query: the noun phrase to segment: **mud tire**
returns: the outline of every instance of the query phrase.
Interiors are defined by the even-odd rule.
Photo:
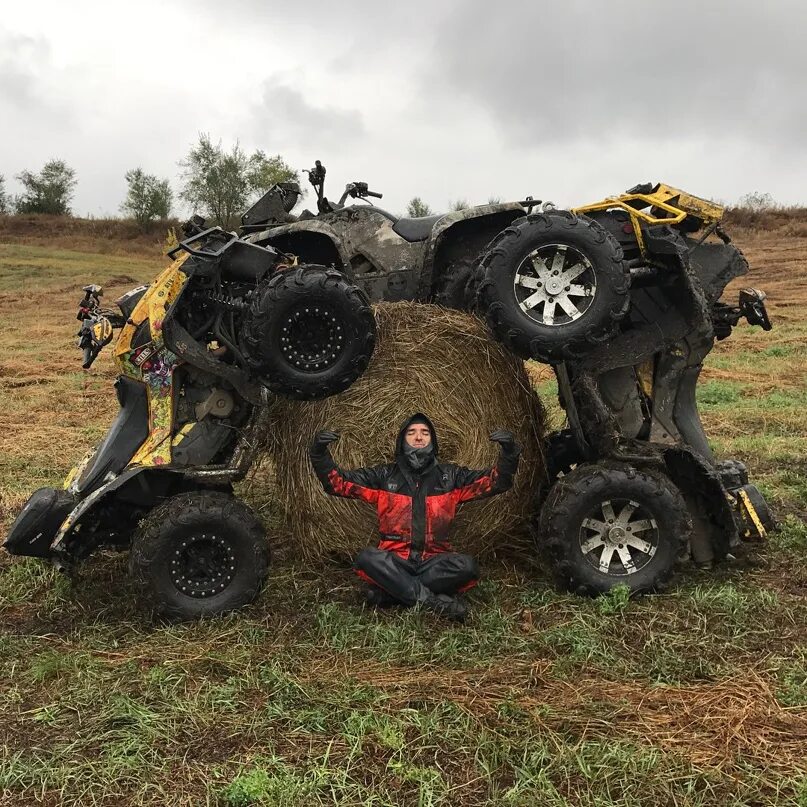
[[[278,272],[256,290],[242,329],[242,341],[250,370],[274,393],[296,399],[321,399],[345,390],[360,377],[367,367],[375,345],[375,321],[366,295],[339,271],[312,264]],[[294,356],[282,350],[284,329],[304,312],[310,323],[323,329],[317,341],[304,349],[323,357],[322,367],[295,365]],[[334,361],[328,354],[337,336],[341,339],[339,351]],[[328,312],[317,319],[316,309]]]
[[[129,561],[130,573],[143,605],[156,615],[170,621],[187,621],[235,610],[253,601],[264,585],[270,561],[270,553],[263,525],[247,505],[227,493],[211,491],[196,491],[176,495],[154,508],[142,522],[133,539]],[[223,549],[234,562],[235,570],[230,579],[222,578],[224,587],[219,593],[206,596],[191,596],[183,592],[175,580],[176,573],[171,565],[186,540],[194,541],[211,533],[220,541]]]
[[[661,591],[670,583],[677,562],[685,553],[688,545],[691,523],[685,502],[673,483],[665,475],[638,470],[628,465],[614,464],[587,464],[579,466],[554,484],[542,508],[539,519],[532,525],[536,541],[547,557],[559,587],[583,595],[599,595],[620,584],[627,585],[633,593]],[[635,572],[628,574],[613,574],[601,572],[583,553],[580,538],[583,523],[604,501],[627,500],[638,503],[641,509],[655,520],[657,527],[654,535],[655,553]]]
[[[613,335],[628,310],[630,277],[619,243],[602,225],[590,218],[565,211],[552,211],[545,213],[528,215],[517,220],[494,238],[480,264],[484,274],[477,291],[477,302],[496,338],[519,356],[549,363],[578,358]],[[565,245],[577,251],[589,261],[596,280],[596,291],[584,312],[570,322],[554,325],[539,323],[527,315],[520,307],[514,291],[515,275],[527,257],[536,249],[554,244]]]

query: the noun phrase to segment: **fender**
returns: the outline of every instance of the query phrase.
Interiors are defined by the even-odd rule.
[[[50,547],[51,551],[57,555],[66,552],[64,542],[78,524],[80,520],[98,501],[109,493],[119,488],[125,483],[147,469],[145,466],[135,466],[125,470],[117,477],[96,490],[76,505],[65,518],[58,530]]]
[[[427,247],[419,280],[418,299],[429,299],[439,272],[443,266],[451,261],[452,244],[462,241],[462,248],[459,252],[464,256],[477,257],[494,236],[517,219],[526,215],[526,210],[519,203],[513,202],[478,206],[446,214],[435,223]],[[488,219],[484,222],[476,222],[475,219]]]
[[[691,550],[693,558],[699,565],[710,566],[714,561],[723,559],[733,544],[740,539],[728,494],[716,469],[696,451],[682,445],[665,449],[663,456],[667,473],[683,495],[693,519],[693,530],[691,540]]]
[[[352,280],[352,271],[349,257],[336,230],[328,224],[315,218],[311,218],[285,225],[273,227],[250,235],[246,240],[261,245],[271,244],[277,248],[275,243],[278,239],[285,243],[291,241],[300,241],[313,233],[321,237],[327,238],[335,254],[339,255],[340,267]],[[296,254],[293,249],[291,254]]]
[[[117,491],[132,480],[145,473],[150,477],[149,481],[144,481],[145,498],[165,495],[165,489],[154,483],[155,476],[162,477],[170,475],[179,480],[190,475],[187,468],[181,467],[163,467],[157,468],[146,465],[133,465],[128,467],[119,475],[81,500],[68,514],[62,522],[50,546],[50,551],[56,555],[64,555],[67,550],[65,544],[67,539],[85,516],[103,499],[108,495]]]

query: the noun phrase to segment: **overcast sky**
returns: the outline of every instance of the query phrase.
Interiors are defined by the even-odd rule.
[[[488,197],[521,198],[528,194],[569,206],[617,193],[641,181],[664,181],[709,198],[734,201],[749,191],[768,192],[781,203],[807,203],[807,4],[801,0],[679,0],[671,4],[641,0],[543,0],[335,1],[215,0],[139,0],[127,3],[89,0],[18,2],[0,1],[0,171],[12,193],[20,190],[13,176],[57,156],[75,168],[79,181],[73,207],[76,215],[115,215],[125,194],[124,172],[136,166],[179,184],[177,163],[202,131],[223,142],[283,155],[298,170],[320,158],[328,168],[329,196],[337,198],[345,182],[362,179],[384,194],[383,207],[400,212],[415,194],[440,211],[454,198],[482,204]]]

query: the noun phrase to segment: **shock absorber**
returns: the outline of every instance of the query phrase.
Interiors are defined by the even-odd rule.
[[[223,310],[240,312],[246,310],[249,304],[244,298],[236,297],[213,291],[207,291],[205,297],[218,308]]]

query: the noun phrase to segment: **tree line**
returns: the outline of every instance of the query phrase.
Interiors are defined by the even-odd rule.
[[[228,228],[236,226],[238,217],[255,199],[276,183],[286,181],[300,181],[299,172],[290,167],[280,155],[268,156],[260,149],[248,154],[237,142],[230,151],[223,149],[221,142],[213,143],[208,134],[200,134],[198,141],[178,164],[181,170],[178,197],[210,222]],[[25,214],[33,213],[70,216],[75,189],[78,183],[75,170],[60,159],[51,159],[37,172],[25,170],[15,176],[22,187],[22,193],[13,196],[6,191],[5,178],[0,173],[0,215]],[[151,221],[169,219],[175,202],[175,194],[168,179],[149,174],[139,166],[126,172],[127,192],[119,211],[145,228]],[[433,210],[417,195],[407,204],[407,215],[413,217],[433,215]],[[459,211],[471,206],[465,199],[449,202],[449,210]],[[494,203],[500,200],[491,198],[489,202]]]
[[[287,181],[300,181],[299,172],[290,167],[280,155],[268,156],[259,149],[250,154],[244,151],[237,142],[229,152],[223,149],[220,141],[214,144],[208,134],[200,134],[198,141],[178,164],[181,169],[178,198],[203,215],[210,223],[229,228],[237,226],[239,216],[260,195],[276,183]],[[5,178],[0,173],[0,215],[36,213],[69,216],[77,182],[75,170],[59,159],[48,160],[38,173],[26,170],[15,176],[24,190],[13,198],[5,189]],[[174,204],[174,192],[168,180],[145,172],[140,166],[126,172],[127,194],[120,207],[121,213],[145,227],[152,221],[169,218]],[[735,208],[755,212],[779,208],[769,193],[753,192],[742,197]],[[430,216],[435,212],[421,197],[415,196],[407,204],[407,216],[412,217]],[[471,206],[466,199],[457,199],[448,203],[449,211],[461,211]],[[497,204],[501,199],[491,196],[487,204]]]
[[[184,159],[180,161],[180,186],[178,197],[214,223],[224,226],[232,225],[237,216],[247,208],[252,200],[278,182],[293,180],[299,181],[299,173],[291,168],[280,155],[268,156],[260,149],[248,154],[237,142],[230,151],[223,149],[221,142],[213,143],[208,134],[201,134]],[[22,193],[12,196],[6,189],[4,176],[0,174],[0,215],[36,213],[69,216],[77,182],[75,170],[59,159],[50,159],[39,172],[25,170],[15,176],[22,187]],[[121,213],[145,227],[152,221],[169,218],[174,202],[174,192],[168,179],[149,174],[139,166],[126,172],[127,194],[120,206]]]

